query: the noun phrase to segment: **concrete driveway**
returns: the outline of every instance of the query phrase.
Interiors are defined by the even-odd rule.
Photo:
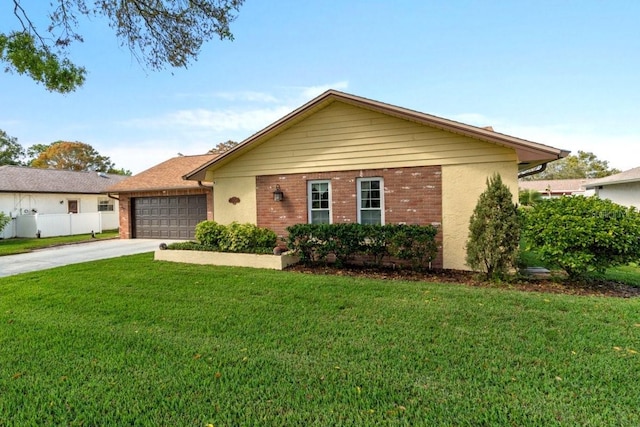
[[[5,256],[0,256],[0,277],[4,277],[17,274],[47,269],[65,265],[135,254],[155,251],[161,243],[172,243],[178,240],[146,239],[114,239],[112,240],[99,240],[86,243],[68,245],[38,250],[30,253]]]

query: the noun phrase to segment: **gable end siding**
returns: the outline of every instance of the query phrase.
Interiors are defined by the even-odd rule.
[[[388,168],[511,161],[518,161],[513,149],[455,134],[339,102],[335,102],[263,143],[207,176],[211,181],[215,178],[334,171],[345,171],[363,168]]]

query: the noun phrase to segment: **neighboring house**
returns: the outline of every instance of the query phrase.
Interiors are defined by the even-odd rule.
[[[640,209],[640,167],[637,167],[614,175],[590,181],[587,186],[588,189],[594,190],[596,195],[601,198],[610,200],[618,204],[629,207],[633,206]]]
[[[566,151],[481,128],[340,92],[329,90],[244,141],[239,145],[185,174],[185,179],[213,184],[213,219],[221,223],[248,222],[270,228],[284,238],[287,226],[298,223],[330,222],[433,224],[439,227],[437,239],[441,246],[433,267],[452,269],[468,269],[465,260],[469,221],[480,195],[486,188],[487,178],[498,172],[518,201],[518,174],[568,155]]]
[[[120,202],[120,238],[156,238],[193,239],[195,226],[198,222],[213,218],[213,204],[211,183],[204,185],[198,182],[182,180],[183,175],[215,158],[218,154],[205,154],[207,155],[181,156],[173,158],[133,176],[109,188],[110,194],[116,194]]]
[[[541,193],[543,198],[552,198],[556,197],[580,195],[589,196],[594,194],[594,191],[586,189],[587,184],[594,180],[582,179],[560,179],[556,180],[545,180],[519,181],[518,185],[520,190],[532,190]]]
[[[33,237],[39,229],[42,237],[55,235],[76,234],[104,229],[114,229],[118,227],[118,204],[116,200],[109,198],[105,192],[106,188],[126,178],[125,176],[92,172],[82,172],[54,169],[43,169],[5,165],[0,167],[0,210],[14,220],[0,232],[1,238],[20,237]],[[80,214],[73,221],[84,224],[72,228],[68,214]],[[98,216],[99,211],[106,215]],[[18,223],[25,224],[18,228]]]

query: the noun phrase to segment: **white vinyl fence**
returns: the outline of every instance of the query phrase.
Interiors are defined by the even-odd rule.
[[[97,212],[93,213],[65,214],[45,214],[21,215],[11,221],[2,231],[3,237],[7,238],[12,237],[47,237],[95,233],[100,233],[104,230],[111,230],[119,228],[119,222],[117,213],[113,212]]]

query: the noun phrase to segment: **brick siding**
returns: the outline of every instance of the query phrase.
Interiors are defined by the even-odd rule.
[[[286,238],[286,227],[298,223],[307,223],[307,182],[311,180],[330,180],[333,223],[357,222],[357,178],[384,178],[384,192],[385,224],[397,224],[401,223],[426,225],[431,224],[438,226],[440,230],[436,238],[439,248],[439,253],[433,264],[435,268],[442,268],[442,190],[440,166],[360,170],[349,171],[260,176],[256,178],[257,219],[258,226],[273,229],[281,239]],[[285,195],[282,202],[273,202],[273,194],[278,184]]]

